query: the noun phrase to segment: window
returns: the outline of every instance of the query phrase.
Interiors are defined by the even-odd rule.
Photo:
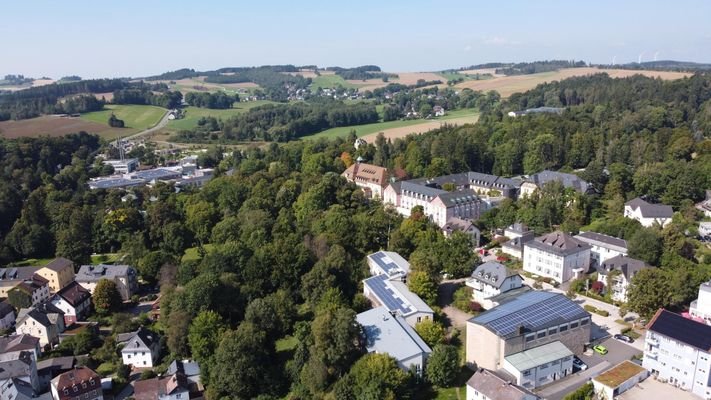
[[[560,333],[564,332],[568,330],[568,325],[566,324],[562,325],[560,325],[559,330]]]
[[[587,318],[585,318],[581,320],[580,323],[581,326],[586,325],[589,323],[589,319]]]
[[[534,340],[536,335],[532,333],[533,334],[527,334],[524,341],[529,342]]]
[[[531,373],[530,370],[525,370],[527,371],[523,371],[522,375],[525,376],[530,376]]]
[[[546,331],[544,330],[545,331],[540,331],[537,333],[537,337],[538,339],[543,338],[546,336]]]
[[[570,329],[574,329],[578,327],[579,324],[576,320],[575,322],[571,322],[570,325],[569,323]]]
[[[556,334],[558,330],[558,328],[556,327],[552,327],[554,328],[549,328],[548,333],[550,335]]]

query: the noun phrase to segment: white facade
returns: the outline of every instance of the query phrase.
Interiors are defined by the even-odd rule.
[[[584,249],[569,255],[563,256],[531,246],[532,241],[524,244],[523,269],[526,271],[536,275],[551,278],[560,283],[566,282],[574,278],[577,270],[587,271],[590,261],[590,249]]]
[[[132,365],[137,368],[153,368],[153,357],[151,352],[144,349],[142,350],[133,351],[126,348],[122,350],[122,360],[124,365]]]
[[[504,362],[504,369],[516,379],[516,384],[528,389],[532,389],[555,381],[564,378],[573,372],[573,353],[569,350],[560,342],[553,342],[548,344],[505,357]]]
[[[711,234],[711,222],[701,222],[700,221],[698,230],[700,236],[710,236]]]
[[[132,172],[137,169],[138,165],[138,159],[126,159],[124,160],[106,160],[102,163],[105,165],[111,165],[114,169],[114,173],[119,174],[126,174]]]
[[[703,320],[707,325],[711,325],[711,282],[705,282],[700,285],[698,297],[696,300],[691,303],[689,312],[692,317]]]
[[[61,318],[58,319],[57,324],[50,324],[46,326],[29,316],[16,325],[16,334],[27,334],[38,338],[41,346],[59,343],[59,335],[64,329],[64,320]]]
[[[504,266],[499,263],[488,262],[477,267],[470,277],[466,280],[465,284],[473,289],[472,294],[472,299],[487,309],[493,307],[490,298],[497,296],[510,290],[520,288],[523,284],[523,280],[521,276],[511,272]]]
[[[627,291],[628,291],[630,282],[626,279],[625,275],[621,273],[613,275],[611,279],[611,287],[607,287],[607,281],[608,275],[602,271],[598,271],[598,281],[604,284],[606,291],[611,291],[611,299],[614,301],[623,302],[627,302]]]
[[[591,246],[591,260],[594,265],[599,265],[609,259],[619,256],[626,256],[628,251],[626,242],[625,240],[606,235],[593,232],[581,232],[580,234],[575,236],[575,238],[586,243]]]
[[[671,222],[673,212],[671,207],[659,204],[651,204],[639,198],[636,198],[626,203],[624,209],[624,217],[636,220],[644,227],[650,227],[657,224],[663,227]]]
[[[650,374],[647,370],[640,366],[628,360],[619,364],[615,367],[592,379],[594,390],[599,399],[610,400],[616,399],[622,393],[630,389],[646,378]]]

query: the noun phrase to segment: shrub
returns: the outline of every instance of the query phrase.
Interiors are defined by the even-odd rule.
[[[583,306],[584,310],[592,313],[596,313],[597,311],[597,310],[594,306],[588,305],[587,304]]]
[[[483,306],[477,302],[473,301],[471,303],[470,301],[469,307],[470,311],[475,312],[479,312],[483,311]]]
[[[596,310],[596,312],[597,314],[602,316],[607,317],[610,315],[608,311],[604,310]]]

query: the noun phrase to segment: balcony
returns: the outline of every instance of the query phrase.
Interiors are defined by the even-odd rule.
[[[647,351],[644,353],[644,357],[648,359],[657,360],[658,356],[658,352],[656,351]]]
[[[651,346],[655,346],[658,347],[659,345],[659,340],[655,337],[651,336],[647,336],[645,339],[645,343]]]

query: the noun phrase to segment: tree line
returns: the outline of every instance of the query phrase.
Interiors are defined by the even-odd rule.
[[[545,72],[556,71],[562,68],[569,68],[584,67],[587,65],[585,61],[553,60],[548,60],[546,61],[526,62],[513,64],[496,68],[495,73],[509,76],[514,75],[523,75],[540,73]]]
[[[239,96],[236,94],[232,95],[222,92],[211,93],[207,92],[190,92],[185,95],[185,102],[192,106],[213,109],[227,109],[231,108],[235,102],[239,102]]]
[[[115,104],[127,104],[152,105],[170,109],[179,107],[182,103],[183,97],[181,92],[177,91],[167,91],[155,93],[150,87],[143,86],[145,87],[120,89],[113,92],[113,97],[112,102]]]

